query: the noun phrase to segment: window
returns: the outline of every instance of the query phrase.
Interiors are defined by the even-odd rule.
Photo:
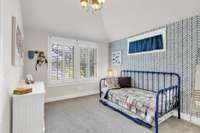
[[[55,42],[51,42],[49,48],[49,58],[48,56],[49,62],[49,74],[48,74],[50,82],[62,83],[68,81],[69,81],[74,79],[74,46],[67,43],[61,43],[57,42],[53,41]]]
[[[80,76],[82,79],[89,78],[95,78],[97,73],[97,63],[96,65],[97,57],[97,49],[95,48],[80,47]]]
[[[129,53],[136,53],[148,51],[158,50],[163,49],[163,44],[162,35],[156,35],[158,36],[151,37],[144,39],[136,41],[130,42],[129,45]]]
[[[49,39],[49,43],[48,62],[48,82],[50,86],[59,85],[64,85],[67,83],[72,82],[76,82],[83,79],[88,79],[86,80],[92,79],[94,80],[97,76],[97,48],[95,43],[91,43],[82,41],[70,40],[61,38],[57,38],[53,37]]]
[[[166,28],[164,28],[151,32],[136,36],[128,39],[128,55],[131,55],[143,53],[151,53],[156,52],[165,51],[166,37]]]

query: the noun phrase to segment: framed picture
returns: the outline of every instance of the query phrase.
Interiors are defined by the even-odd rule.
[[[11,55],[12,59],[12,65],[15,66],[19,66],[23,65],[24,50],[23,43],[23,35],[21,30],[18,24],[17,23],[16,17],[12,17],[12,57]]]
[[[112,52],[112,65],[117,66],[121,65],[121,51],[114,51],[116,52]]]

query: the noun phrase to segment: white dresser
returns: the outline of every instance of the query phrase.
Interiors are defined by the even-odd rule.
[[[12,128],[13,133],[44,133],[45,128],[44,121],[44,110],[45,92],[45,87],[43,82],[37,82],[32,85],[29,86],[33,88],[33,92],[28,94],[22,95],[13,95],[13,106],[12,110],[13,117],[12,115],[13,126],[13,130]]]

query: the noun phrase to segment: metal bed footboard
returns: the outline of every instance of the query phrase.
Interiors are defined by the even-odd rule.
[[[172,86],[167,88],[162,89],[157,92],[156,99],[156,104],[155,121],[155,133],[158,133],[159,131],[159,118],[172,111],[175,109],[177,109],[178,115],[178,119],[180,119],[181,118],[180,113],[180,101],[179,92],[179,88],[176,84],[176,86]],[[166,100],[163,100],[164,99]]]
[[[180,77],[179,75],[175,73],[165,72],[142,71],[126,70],[122,70],[121,72],[121,76],[124,77],[131,77],[133,80],[132,85],[135,89],[136,88],[157,93],[156,98],[156,104],[155,123],[155,133],[158,133],[158,130],[159,118],[163,116],[171,111],[175,109],[177,109],[179,119],[181,118],[180,111]],[[104,85],[105,87],[105,82],[106,78],[102,78],[104,79],[101,79],[99,84],[100,90],[100,98],[102,94],[101,90]],[[131,119],[141,125],[145,126],[149,128],[149,124],[145,122],[141,121],[138,123],[138,119],[131,118]]]

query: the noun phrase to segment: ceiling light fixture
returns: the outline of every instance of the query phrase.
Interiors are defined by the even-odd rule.
[[[82,8],[87,9],[89,11],[96,11],[100,10],[103,6],[103,5],[105,2],[105,0],[80,0],[80,4]]]

